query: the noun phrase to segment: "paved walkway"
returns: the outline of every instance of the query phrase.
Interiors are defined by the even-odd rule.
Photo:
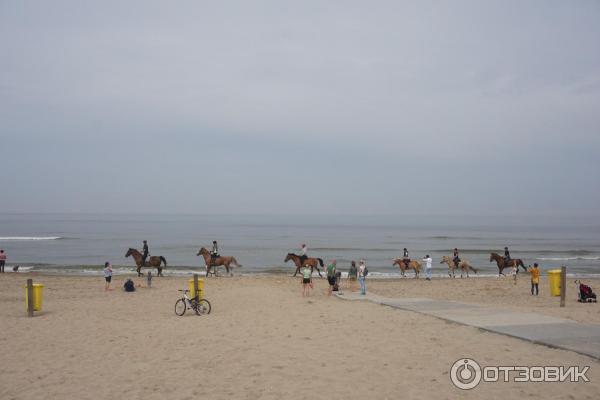
[[[600,360],[600,325],[580,323],[570,320],[537,314],[506,310],[485,306],[424,298],[387,298],[367,293],[366,297],[355,293],[343,293],[337,295],[340,299],[349,300],[367,300],[379,304],[432,316],[445,320],[475,327],[488,331],[518,338],[535,343],[572,351]]]

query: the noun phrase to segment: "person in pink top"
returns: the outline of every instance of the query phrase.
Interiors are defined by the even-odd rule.
[[[0,273],[4,273],[5,272],[6,254],[4,251],[5,250],[0,250]]]

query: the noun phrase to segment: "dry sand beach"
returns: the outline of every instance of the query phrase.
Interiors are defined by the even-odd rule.
[[[103,278],[34,275],[34,281],[45,284],[43,311],[34,318],[26,318],[23,295],[26,274],[6,274],[0,277],[0,352],[1,356],[0,399],[113,399],[117,398],[144,399],[259,399],[420,399],[495,398],[596,399],[600,397],[600,363],[588,357],[450,323],[428,316],[363,302],[349,302],[326,296],[327,280],[317,279],[312,298],[301,298],[299,281],[286,276],[266,276],[207,279],[205,296],[213,303],[213,312],[207,316],[175,316],[173,307],[181,289],[186,287],[188,278],[155,279],[151,289],[141,288],[135,293],[121,292],[123,277],[114,277],[114,291],[103,292]],[[581,305],[570,300],[564,310],[558,310],[558,299],[547,296],[547,282],[541,282],[542,294],[536,299],[528,294],[528,279],[521,279],[516,287],[507,281],[493,279],[369,281],[367,289],[386,296],[427,297],[493,304],[591,322],[599,322],[597,304]],[[589,365],[590,383],[485,383],[470,391],[461,391],[451,384],[448,372],[453,362],[462,357],[471,357],[488,365]]]

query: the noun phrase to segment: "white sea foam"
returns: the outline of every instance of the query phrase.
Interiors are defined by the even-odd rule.
[[[586,260],[591,261],[600,260],[600,257],[591,257],[576,256],[572,257],[541,257],[537,258],[537,260],[546,261],[565,261],[582,260]]]
[[[10,236],[8,237],[0,237],[0,241],[31,241],[52,240],[56,240],[63,239],[62,237],[58,236],[37,237],[29,236]]]

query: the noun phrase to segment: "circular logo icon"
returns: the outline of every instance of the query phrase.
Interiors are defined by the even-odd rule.
[[[450,372],[450,378],[453,384],[460,389],[465,390],[469,390],[475,388],[480,382],[482,378],[482,370],[479,364],[474,359],[464,358],[456,361],[452,366]]]

